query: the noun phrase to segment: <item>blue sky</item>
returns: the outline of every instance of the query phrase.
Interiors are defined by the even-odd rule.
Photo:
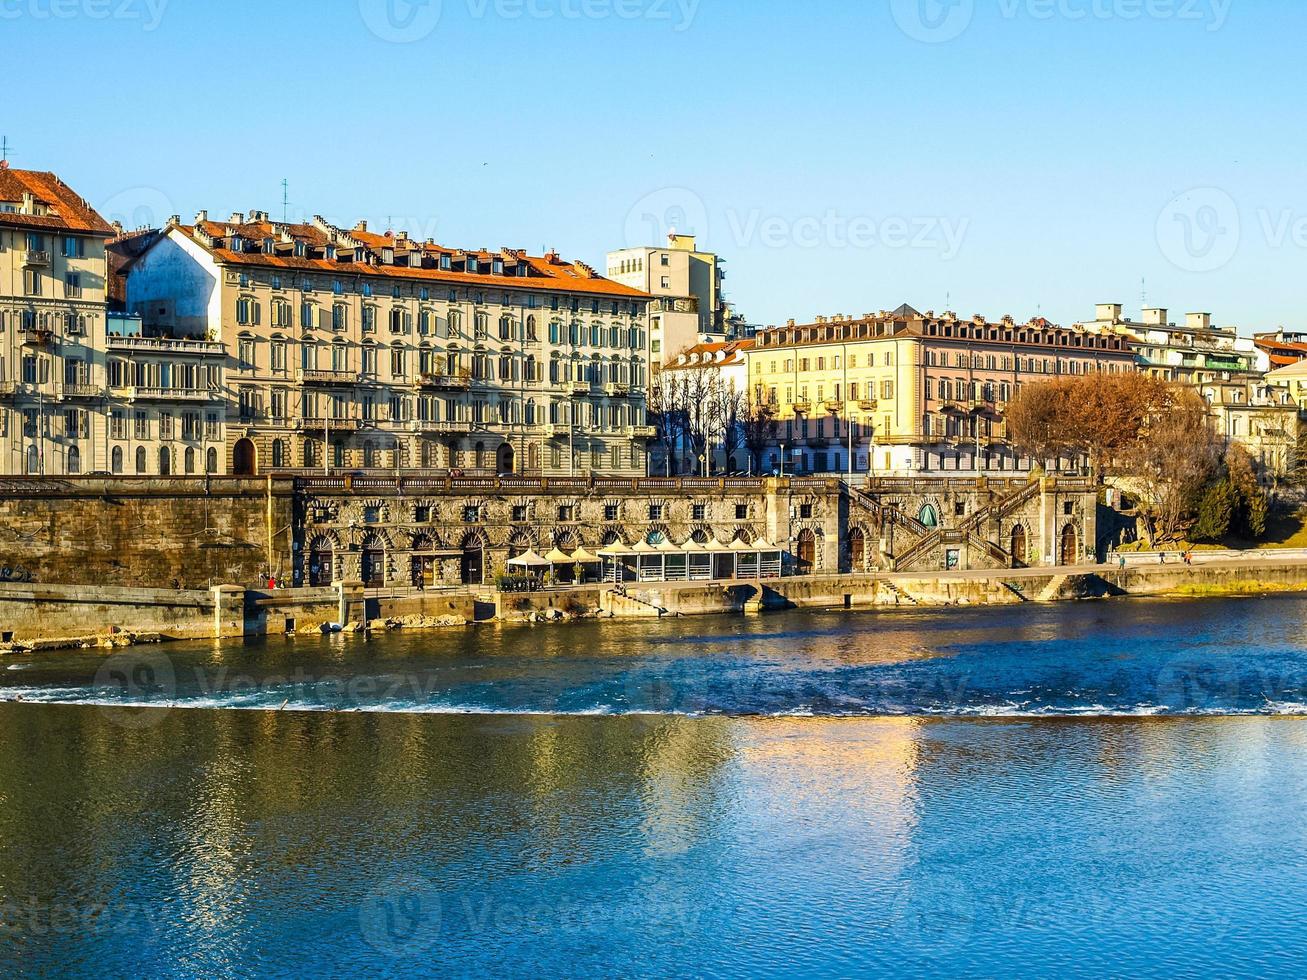
[[[892,308],[905,301],[925,309],[1074,321],[1091,315],[1095,301],[1168,306],[1176,314],[1200,309],[1242,329],[1307,328],[1301,298],[1307,231],[1303,106],[1307,5],[1293,0],[836,0],[809,4],[760,0],[405,0],[0,0],[8,72],[0,124],[16,166],[55,170],[106,213],[141,220],[262,208],[279,214],[282,178],[289,179],[291,211],[351,223],[357,216],[460,246],[553,248],[601,267],[607,249],[646,242],[672,220],[727,257],[729,295],[754,323]]]

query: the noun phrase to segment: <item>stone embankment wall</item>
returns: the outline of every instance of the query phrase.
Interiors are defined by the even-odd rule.
[[[294,484],[288,480],[224,478],[174,478],[170,479],[71,477],[0,480],[0,570],[9,570],[3,577],[39,584],[69,584],[89,586],[203,589],[227,582],[253,586],[265,579],[269,569],[292,566],[294,519]]]

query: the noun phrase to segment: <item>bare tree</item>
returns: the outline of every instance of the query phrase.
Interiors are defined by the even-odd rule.
[[[741,425],[742,440],[753,460],[755,473],[762,473],[763,469],[762,457],[767,448],[775,442],[779,431],[779,423],[775,405],[764,400],[758,391],[753,401],[748,406]]]

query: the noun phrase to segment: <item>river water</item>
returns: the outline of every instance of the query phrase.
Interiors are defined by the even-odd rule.
[[[928,975],[1301,975],[1307,964],[1307,717],[1307,598],[1193,602],[1129,601],[997,609],[827,613],[470,629],[437,633],[188,645],[0,660],[0,974],[128,976],[371,975]]]

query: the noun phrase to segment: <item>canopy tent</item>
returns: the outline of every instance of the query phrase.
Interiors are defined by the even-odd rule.
[[[571,560],[580,564],[597,564],[603,561],[598,555],[592,554],[587,551],[582,547],[572,554]]]
[[[556,547],[543,557],[550,565],[569,564],[574,563],[574,556],[567,554]]]
[[[507,565],[515,567],[530,569],[550,567],[551,562],[545,558],[536,553],[532,549],[514,558],[508,560]]]

